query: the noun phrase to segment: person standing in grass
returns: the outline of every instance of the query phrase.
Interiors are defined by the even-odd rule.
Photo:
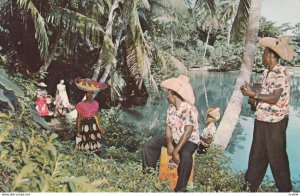
[[[289,162],[286,147],[286,131],[288,124],[290,89],[290,77],[286,69],[280,65],[279,59],[282,58],[288,61],[291,61],[293,57],[293,49],[288,43],[288,38],[278,38],[266,37],[261,39],[257,42],[262,46],[265,47],[263,55],[263,64],[267,65],[267,69],[263,72],[261,87],[261,92],[253,88],[246,82],[241,87],[241,93],[245,96],[256,99],[256,107],[254,127],[253,138],[251,149],[249,157],[248,168],[245,175],[246,184],[245,189],[252,192],[256,192],[264,177],[269,164],[279,192],[288,192],[292,190],[292,186],[290,174]]]
[[[95,100],[93,98],[94,93],[97,92],[106,87],[106,85],[97,82],[87,78],[86,79],[76,78],[75,83],[77,87],[85,92],[86,100],[80,102],[76,104],[76,109],[78,113],[76,123],[76,150],[83,150],[95,152],[101,152],[101,135],[104,135],[105,130],[102,126],[100,119],[98,115],[99,107],[99,103]]]

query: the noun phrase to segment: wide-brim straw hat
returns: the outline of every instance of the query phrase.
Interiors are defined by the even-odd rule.
[[[41,82],[37,84],[38,86],[43,87],[47,87],[47,85],[43,82]]]
[[[209,108],[207,111],[207,115],[212,118],[216,120],[217,122],[220,118],[220,108],[218,107],[214,108]]]
[[[97,82],[97,81],[89,79],[90,78],[76,78],[75,81],[75,85],[81,90],[88,92],[97,92],[101,90],[106,88],[107,86],[106,84]]]
[[[278,54],[281,58],[285,60],[290,61],[292,60],[294,55],[292,46],[288,44],[289,37],[285,36],[287,37],[276,38],[270,37],[259,38],[258,42],[262,47],[266,47],[271,49]]]
[[[171,78],[164,81],[159,85],[163,88],[164,88],[172,90],[178,94],[187,102],[193,105],[194,105],[195,101],[195,97],[193,89],[189,81],[189,79],[187,76],[181,75],[179,77],[175,78]]]

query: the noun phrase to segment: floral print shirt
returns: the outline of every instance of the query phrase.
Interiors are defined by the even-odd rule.
[[[196,107],[186,102],[182,102],[177,111],[176,107],[172,105],[170,105],[167,111],[167,117],[166,121],[167,125],[171,129],[173,140],[177,145],[179,141],[184,132],[184,127],[187,125],[191,125],[193,126],[193,130],[191,135],[188,141],[190,141],[196,144],[200,143],[198,128],[198,112]]]
[[[269,94],[273,93],[273,91],[277,89],[282,88],[283,90],[277,103],[275,104],[271,104],[264,102],[259,102],[257,108],[255,115],[256,119],[262,121],[266,122],[270,122],[272,123],[281,121],[284,117],[288,116],[289,112],[289,107],[288,109],[290,94],[290,77],[286,69],[278,64],[274,67],[272,71],[268,72],[270,71],[267,69],[263,72],[263,76],[261,79],[262,89],[261,94]]]
[[[214,123],[211,123],[206,126],[208,127],[205,127],[202,134],[200,135],[204,138],[208,139],[208,137],[212,137],[212,139],[214,139],[217,129]],[[206,143],[205,143],[202,139],[201,142],[204,146],[208,147],[211,145]]]

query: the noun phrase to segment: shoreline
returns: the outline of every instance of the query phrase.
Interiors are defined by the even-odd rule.
[[[196,67],[188,68],[188,71],[196,72],[200,71],[198,72],[232,72],[241,71],[239,70],[228,70],[230,71],[219,70],[215,68],[213,68],[210,66],[206,66],[202,67]],[[286,68],[290,74],[291,75],[293,75],[300,76],[300,65],[294,65],[296,66],[292,66],[286,67]],[[260,72],[251,71],[253,72],[251,73],[255,73],[259,74]]]

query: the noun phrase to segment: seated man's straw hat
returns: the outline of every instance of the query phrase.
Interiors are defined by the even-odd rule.
[[[263,47],[266,47],[271,49],[275,52],[282,58],[285,60],[290,61],[292,60],[294,55],[293,52],[293,48],[288,43],[289,37],[274,38],[272,37],[266,37],[259,39],[258,43]]]
[[[191,85],[187,76],[181,75],[179,77],[175,78],[168,79],[164,81],[159,85],[163,88],[164,88],[172,90],[178,94],[187,102],[193,105],[194,105],[195,101],[195,97],[192,86]]]

